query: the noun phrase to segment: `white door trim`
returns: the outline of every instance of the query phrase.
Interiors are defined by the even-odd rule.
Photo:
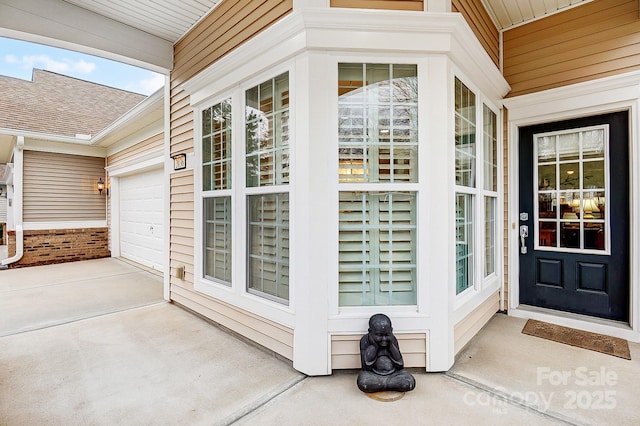
[[[508,163],[509,169],[508,222],[508,312],[511,316],[536,319],[561,325],[614,336],[640,343],[640,266],[636,260],[640,251],[640,147],[640,71],[620,75],[506,99],[502,102],[508,108]],[[519,305],[519,278],[518,193],[519,181],[518,174],[519,150],[518,129],[523,126],[601,114],[621,110],[629,110],[630,140],[630,232],[631,236],[630,259],[630,321],[626,324],[558,311],[523,306]]]

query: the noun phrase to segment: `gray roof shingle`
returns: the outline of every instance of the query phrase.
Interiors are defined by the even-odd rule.
[[[28,81],[0,75],[0,128],[5,128],[73,137],[77,134],[94,135],[106,127],[147,97],[147,96],[86,81],[39,69],[34,69],[32,81]]]

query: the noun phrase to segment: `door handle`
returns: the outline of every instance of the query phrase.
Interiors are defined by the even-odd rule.
[[[520,248],[521,254],[527,254],[527,250],[526,243],[525,239],[528,237],[529,233],[528,226],[526,225],[521,225],[519,229],[520,239],[521,244]]]

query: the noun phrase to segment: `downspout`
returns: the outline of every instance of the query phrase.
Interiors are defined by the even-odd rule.
[[[13,178],[13,204],[12,204],[14,219],[16,246],[16,251],[15,255],[0,262],[0,269],[7,269],[8,265],[18,261],[23,257],[24,251],[23,209],[23,178],[24,162],[23,158],[24,140],[24,136],[17,136],[17,142],[14,148],[13,161],[14,159]]]

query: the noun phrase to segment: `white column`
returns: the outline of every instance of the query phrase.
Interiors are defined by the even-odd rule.
[[[336,269],[331,252],[337,245],[337,236],[335,216],[335,188],[326,181],[337,174],[337,166],[330,160],[332,143],[327,124],[329,94],[336,88],[326,78],[326,56],[321,53],[308,53],[297,57],[295,67],[295,137],[294,141],[295,177],[293,196],[295,207],[292,223],[295,231],[295,245],[292,251],[296,260],[291,264],[295,271],[295,301],[294,357],[293,364],[295,369],[309,375],[329,375],[328,306],[328,291],[335,291],[336,275],[330,272]]]
[[[15,230],[16,248],[15,256],[2,260],[0,265],[5,266],[18,261],[22,258],[24,250],[23,215],[23,188],[24,166],[24,146],[25,142],[23,136],[17,136],[17,140],[13,152],[13,174],[12,178],[13,182],[12,186],[13,194],[7,194],[12,196],[12,203],[11,207],[7,206],[12,210],[13,218],[13,229]]]
[[[455,208],[452,135],[453,131],[453,123],[450,90],[452,85],[448,58],[443,55],[429,57],[426,96],[426,111],[420,114],[420,119],[426,120],[427,142],[425,147],[426,157],[421,155],[422,162],[420,166],[424,173],[420,178],[423,185],[421,193],[429,198],[431,207],[426,212],[426,229],[424,234],[428,240],[420,257],[421,267],[428,271],[428,311],[430,319],[430,327],[428,338],[427,371],[447,371],[454,363],[454,344],[452,311],[455,294],[455,270],[454,266],[455,252]]]

